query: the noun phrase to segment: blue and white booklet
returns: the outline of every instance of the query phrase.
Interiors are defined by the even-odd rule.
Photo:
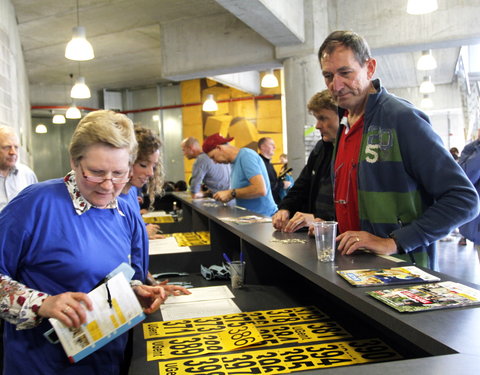
[[[74,363],[79,361],[130,329],[140,322],[145,319],[145,314],[127,279],[131,278],[130,266],[123,264],[115,270],[98,286],[88,294],[93,304],[93,311],[87,311],[87,321],[78,328],[69,328],[53,317],[49,319],[70,361]]]

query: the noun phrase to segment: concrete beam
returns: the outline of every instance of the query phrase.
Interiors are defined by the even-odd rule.
[[[260,75],[258,71],[248,71],[246,72],[235,73],[229,74],[219,75],[211,77],[214,80],[223,84],[254,95],[259,95],[261,91],[260,86]]]
[[[275,46],[282,46],[302,43],[304,40],[304,15],[303,0],[216,0],[216,2],[222,6],[236,17],[242,21]]]
[[[264,70],[281,65],[275,57],[275,48],[267,41],[237,18],[229,14],[222,14],[192,20],[188,22],[181,20],[168,23],[161,27],[161,51],[162,55],[161,72],[162,77],[173,80],[183,80],[253,70]]]
[[[331,25],[332,31],[336,29],[345,30],[352,30],[366,37],[372,51],[376,55],[417,51],[430,48],[441,48],[456,47],[467,44],[480,43],[480,24],[478,20],[478,13],[480,5],[480,0],[457,0],[439,1],[439,9],[432,13],[420,16],[406,14],[406,0],[392,0],[388,1],[380,0],[338,0],[335,7],[334,14],[330,14]]]

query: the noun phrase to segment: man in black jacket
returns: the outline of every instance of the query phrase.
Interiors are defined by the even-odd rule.
[[[306,165],[303,169],[285,198],[278,205],[279,209],[272,218],[272,222],[275,229],[287,232],[294,232],[304,227],[308,227],[316,217],[326,220],[333,220],[335,216],[333,202],[333,194],[331,176],[331,163],[333,151],[333,143],[335,139],[339,124],[336,104],[327,89],[314,95],[310,100],[307,106],[308,110],[317,120],[316,127],[320,132],[322,136],[310,154]]]

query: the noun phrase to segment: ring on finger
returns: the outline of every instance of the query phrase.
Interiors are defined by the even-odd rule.
[[[68,312],[71,308],[71,307],[67,305],[67,307],[61,311],[65,314],[69,313]]]
[[[359,236],[358,238],[357,236],[355,240],[357,241],[355,242],[357,242],[361,241],[360,240]]]

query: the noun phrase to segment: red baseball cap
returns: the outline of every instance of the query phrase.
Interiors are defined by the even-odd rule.
[[[222,137],[219,133],[215,133],[204,140],[202,148],[204,153],[208,153],[214,149],[219,145],[222,145],[227,143],[233,140],[234,139],[233,137],[227,138]]]

